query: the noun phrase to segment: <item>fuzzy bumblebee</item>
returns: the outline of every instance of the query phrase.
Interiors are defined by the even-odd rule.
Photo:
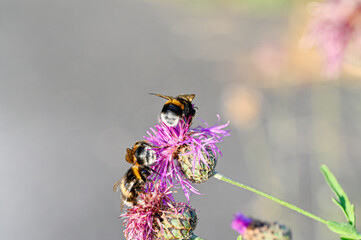
[[[201,153],[203,159],[196,159],[195,154],[190,153],[191,149],[189,145],[184,145],[179,148],[178,160],[182,171],[187,179],[194,183],[202,183],[209,179],[210,177],[214,175],[217,161],[216,157],[214,153],[211,149],[207,148],[206,147],[206,151],[202,150]]]

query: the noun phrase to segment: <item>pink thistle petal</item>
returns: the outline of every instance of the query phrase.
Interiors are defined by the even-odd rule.
[[[120,217],[125,219],[123,225],[127,226],[124,231],[124,234],[127,240],[151,240],[155,239],[155,231],[161,230],[163,229],[155,229],[154,226],[161,227],[161,224],[154,224],[160,221],[157,217],[161,215],[161,213],[165,212],[169,207],[174,205],[174,201],[172,199],[172,193],[170,190],[171,186],[166,188],[163,187],[159,184],[149,183],[153,185],[153,192],[140,194],[141,202],[130,209],[128,209],[126,213],[121,215]]]
[[[216,125],[210,127],[206,122],[202,121],[206,127],[199,126],[193,129],[190,128],[190,121],[186,121],[182,118],[176,127],[170,127],[163,123],[159,124],[147,131],[148,135],[146,138],[154,147],[157,157],[157,161],[152,167],[154,174],[151,175],[150,179],[156,182],[159,182],[162,187],[172,185],[176,187],[181,187],[188,201],[191,192],[200,195],[200,194],[185,177],[178,165],[177,155],[180,147],[186,145],[190,146],[190,151],[186,153],[188,155],[193,154],[194,158],[193,163],[193,171],[197,162],[201,161],[208,166],[207,162],[202,153],[208,154],[206,148],[211,149],[215,156],[219,153],[221,156],[221,152],[216,145],[216,143],[222,142],[224,137],[230,135],[228,130],[222,130],[230,124]],[[149,191],[153,191],[150,187]],[[218,118],[219,123],[219,115]]]
[[[234,217],[231,224],[232,229],[233,229],[238,232],[238,233],[242,235],[247,231],[247,227],[252,223],[252,219],[247,217],[241,213],[236,213]]]

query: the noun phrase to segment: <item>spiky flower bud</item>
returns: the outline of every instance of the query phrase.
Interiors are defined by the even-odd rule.
[[[194,183],[202,183],[209,179],[215,172],[215,169],[217,161],[216,157],[214,153],[211,149],[206,147],[206,152],[202,148],[200,156],[195,156],[195,154],[191,152],[192,150],[189,145],[185,145],[179,148],[178,160],[180,164],[181,169],[187,179]]]
[[[162,231],[159,231],[157,234],[159,238],[168,240],[175,239],[190,239],[191,236],[193,236],[193,230],[195,229],[197,222],[197,216],[195,210],[183,203],[178,203],[173,207],[168,210],[170,211],[164,211],[160,219],[161,227]]]
[[[256,220],[254,220],[247,229],[246,233],[243,235],[243,239],[246,240],[291,240],[292,236],[290,228],[284,225],[277,222],[270,223],[262,221]]]
[[[232,228],[237,231],[241,234],[244,240],[291,240],[292,236],[291,229],[288,227],[277,222],[270,223],[265,221],[257,220],[258,219],[249,218],[238,212],[235,216],[232,222]]]

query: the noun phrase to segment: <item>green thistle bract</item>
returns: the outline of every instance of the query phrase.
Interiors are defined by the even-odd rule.
[[[246,231],[243,235],[243,240],[291,240],[292,238],[291,229],[288,227],[277,222],[275,222],[271,223],[258,220],[253,220],[251,224],[248,226]]]
[[[157,237],[168,240],[175,239],[189,239],[193,234],[193,232],[197,224],[197,216],[195,210],[183,203],[177,203],[175,206],[170,208],[169,211],[165,211],[160,218],[161,226],[162,231],[157,232]]]
[[[243,214],[239,212],[239,213],[235,214],[231,224],[231,227],[241,235],[243,240],[291,240],[292,236],[291,229],[288,227],[277,222],[270,223],[268,222],[255,219],[248,217]]]
[[[201,153],[203,159],[200,161],[196,160],[193,153],[188,154],[192,149],[187,145],[185,145],[179,148],[178,160],[183,173],[185,177],[189,180],[194,183],[202,183],[209,179],[214,174],[217,161],[216,157],[214,153],[211,149],[207,148],[206,147],[206,151],[202,150]]]

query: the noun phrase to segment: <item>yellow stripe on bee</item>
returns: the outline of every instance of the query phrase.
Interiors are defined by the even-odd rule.
[[[172,99],[168,101],[164,104],[166,105],[169,104],[173,104],[179,107],[183,110],[184,110],[184,104],[183,104],[179,101],[176,99]]]
[[[137,179],[141,179],[141,176],[139,170],[138,165],[136,165],[132,167],[132,170]]]

